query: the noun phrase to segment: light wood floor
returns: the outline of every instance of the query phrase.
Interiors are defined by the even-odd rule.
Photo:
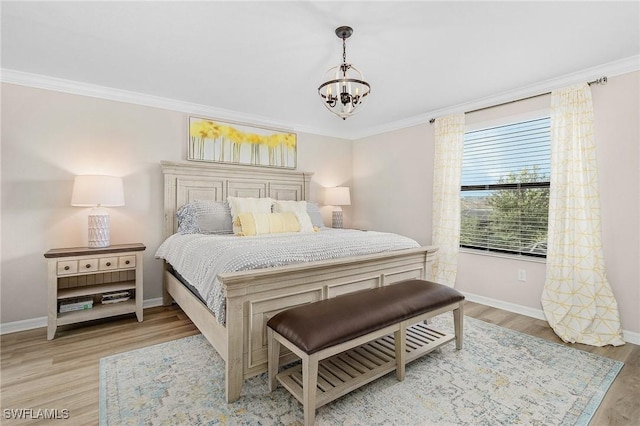
[[[144,323],[138,323],[132,315],[113,320],[104,320],[87,325],[59,328],[55,340],[47,341],[45,328],[0,336],[0,361],[0,421],[1,425],[53,423],[50,421],[9,421],[4,418],[4,409],[69,409],[69,420],[56,420],[55,424],[74,425],[94,425],[98,423],[99,373],[99,360],[103,357],[195,334],[199,332],[182,311],[176,307],[159,307],[145,310]],[[591,425],[640,425],[640,346],[627,344],[621,347],[598,348],[582,345],[572,345],[574,347],[626,362],[595,415]],[[492,323],[562,344],[545,322],[478,304],[467,302],[464,314]]]

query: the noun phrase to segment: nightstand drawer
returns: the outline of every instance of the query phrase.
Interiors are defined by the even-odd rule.
[[[118,257],[118,268],[121,269],[134,268],[136,265],[136,256],[134,255],[130,255],[128,256],[122,256]]]
[[[114,270],[118,268],[118,258],[116,257],[111,257],[107,258],[101,258],[99,261],[99,270],[103,271],[104,270]]]
[[[72,274],[77,273],[78,267],[78,262],[75,260],[71,261],[58,261],[57,264],[57,274],[60,275]]]
[[[99,266],[99,262],[98,259],[84,259],[86,260],[82,260],[78,261],[78,271],[79,273],[88,272],[93,272],[98,271]]]

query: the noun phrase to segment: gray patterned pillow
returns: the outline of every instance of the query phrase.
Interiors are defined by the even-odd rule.
[[[229,234],[233,233],[231,212],[228,203],[224,202],[203,200],[196,200],[181,207],[177,213],[179,224],[178,232],[184,234],[191,233],[214,234]]]
[[[188,234],[199,233],[199,228],[196,221],[195,206],[191,202],[180,207],[177,212],[178,226],[178,232],[181,234]]]

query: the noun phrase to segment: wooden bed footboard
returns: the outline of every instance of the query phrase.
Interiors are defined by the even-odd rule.
[[[407,279],[430,279],[430,265],[437,249],[431,245],[418,248],[394,251],[377,254],[240,272],[220,274],[219,278],[226,292],[227,323],[221,326],[208,308],[169,272],[165,271],[165,290],[181,307],[225,361],[226,367],[226,394],[228,403],[239,398],[244,379],[267,371],[267,335],[266,324],[269,318],[284,309],[361,290],[388,285]],[[291,362],[295,357],[289,351],[281,355],[281,363]]]

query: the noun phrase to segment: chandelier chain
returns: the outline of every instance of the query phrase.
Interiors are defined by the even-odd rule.
[[[343,63],[346,64],[346,39],[343,35]]]

